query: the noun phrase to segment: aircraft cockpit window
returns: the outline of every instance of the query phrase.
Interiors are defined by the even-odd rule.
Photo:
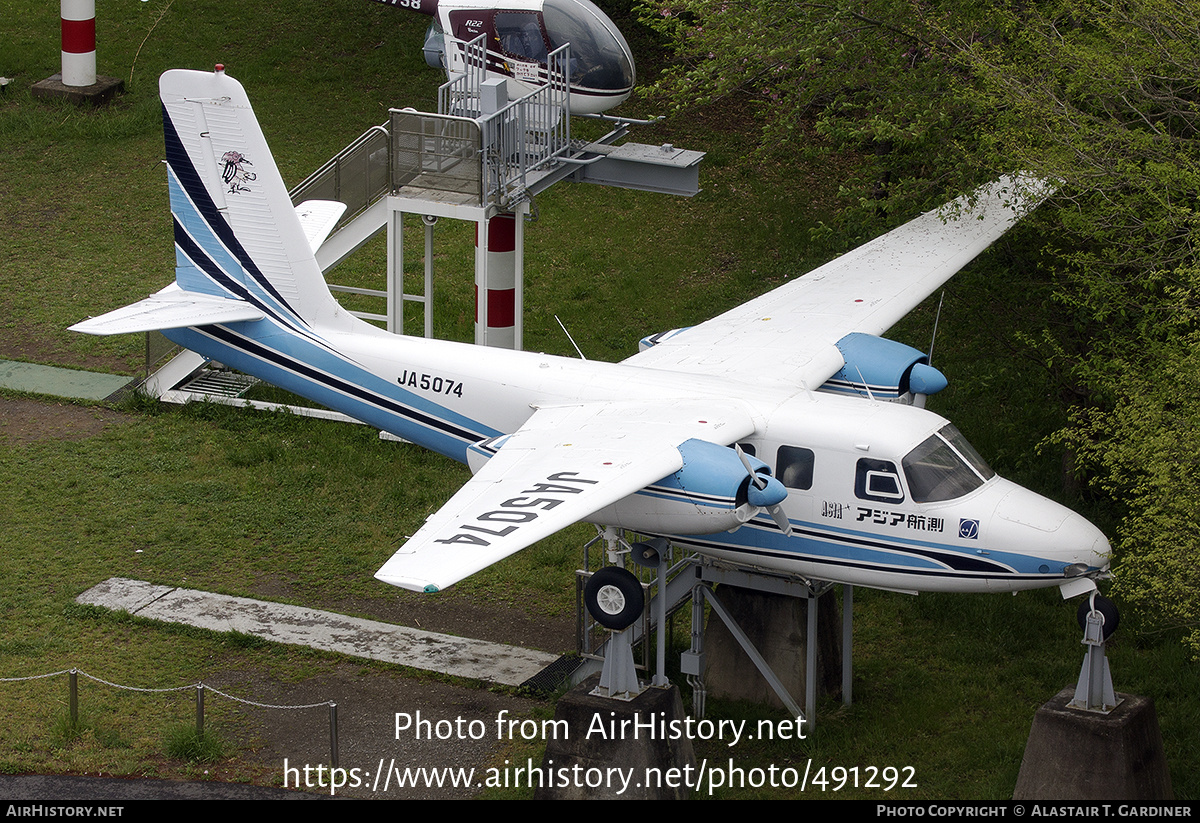
[[[902,463],[912,497],[915,502],[934,502],[955,499],[972,491],[982,485],[986,478],[970,466],[956,448],[952,448],[949,441],[939,435],[947,435],[946,428],[939,433],[932,435],[912,450],[903,458]],[[971,448],[971,453],[990,477],[992,472]],[[965,438],[955,430],[953,434],[965,445]]]
[[[996,474],[969,442],[953,424],[947,424],[938,433],[951,444],[962,457],[966,459],[985,481],[989,479]]]
[[[498,11],[494,19],[494,26],[501,49],[506,55],[529,62],[546,63],[548,53],[536,13],[532,12],[520,12]]]
[[[784,486],[790,489],[807,490],[812,489],[814,461],[814,452],[810,449],[785,445],[780,447],[777,453],[776,475]]]
[[[587,0],[573,0],[568,3],[557,0],[544,0],[543,14],[552,49],[569,42],[571,46],[571,85],[579,87],[613,91],[631,88],[634,83],[634,71],[628,46],[620,33],[600,10]]]
[[[905,498],[899,475],[893,462],[881,460],[862,458],[857,463],[855,483],[855,495],[861,499],[890,503],[901,503]]]

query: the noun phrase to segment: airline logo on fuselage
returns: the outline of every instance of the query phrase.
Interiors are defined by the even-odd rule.
[[[866,522],[896,528],[903,528],[921,531],[943,532],[945,524],[944,518],[908,513],[900,511],[893,511],[863,507],[857,507],[857,522]]]

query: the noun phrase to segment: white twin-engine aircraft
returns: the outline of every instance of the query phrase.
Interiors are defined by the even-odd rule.
[[[1093,524],[1062,506],[997,476],[949,421],[908,401],[945,386],[944,378],[914,349],[877,337],[1008,229],[1038,199],[1031,181],[1003,179],[939,212],[931,212],[775,290],[697,326],[648,338],[646,349],[617,364],[394,335],[354,318],[332,298],[313,254],[327,230],[307,231],[301,217],[321,211],[308,203],[293,207],[242,86],[219,69],[213,73],[171,70],[161,78],[169,189],[176,248],[176,282],[146,300],[71,327],[95,335],[159,330],[185,347],[472,466],[475,476],[380,568],[378,579],[415,591],[437,591],[579,520],[666,537],[680,546],[744,566],[800,574],[808,578],[901,591],[1009,591],[1061,585],[1064,595],[1091,591],[1108,566],[1109,544]]]

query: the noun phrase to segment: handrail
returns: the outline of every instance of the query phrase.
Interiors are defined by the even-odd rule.
[[[347,210],[340,223],[345,223],[371,205],[391,189],[389,133],[385,123],[369,129],[289,192],[295,206],[310,199],[334,200],[347,204]]]

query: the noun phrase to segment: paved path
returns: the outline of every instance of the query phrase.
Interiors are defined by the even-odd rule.
[[[130,383],[134,379],[129,377],[61,368],[6,360],[0,360],[0,388],[76,399],[103,400]]]
[[[557,660],[557,656],[530,649],[430,632],[297,606],[198,591],[121,578],[111,578],[80,594],[77,601],[167,622],[180,623],[220,632],[234,631],[274,641],[389,662],[445,674],[516,686],[522,685]]]

